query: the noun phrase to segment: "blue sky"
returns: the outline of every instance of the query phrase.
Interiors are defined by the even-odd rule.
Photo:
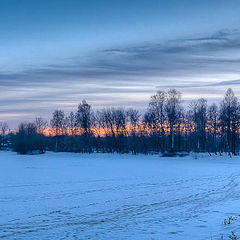
[[[218,101],[227,87],[234,87],[236,93],[240,94],[237,88],[240,83],[240,4],[239,0],[213,0],[209,1],[189,0],[100,0],[50,0],[0,0],[0,121],[8,120],[13,127],[22,119],[30,120],[37,116],[50,117],[53,110],[59,107],[67,112],[75,108],[82,99],[86,99],[96,108],[101,108],[105,106],[132,106],[140,109],[146,107],[149,97],[158,90],[166,90],[175,86],[182,92],[184,100],[198,97],[208,97],[210,101]]]

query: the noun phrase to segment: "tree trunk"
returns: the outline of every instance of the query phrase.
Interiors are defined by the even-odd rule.
[[[55,149],[55,152],[58,152],[58,135],[56,135]]]

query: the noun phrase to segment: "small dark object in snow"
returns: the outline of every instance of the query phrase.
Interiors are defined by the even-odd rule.
[[[176,153],[168,152],[167,153],[163,153],[162,156],[163,157],[174,157],[178,155]]]

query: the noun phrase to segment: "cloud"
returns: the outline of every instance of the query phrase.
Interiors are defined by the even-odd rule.
[[[107,49],[100,53],[100,57],[93,63],[103,69],[108,69],[110,68],[115,70],[117,74],[122,73],[138,73],[142,74],[151,72],[153,74],[165,74],[172,75],[190,73],[197,71],[201,71],[214,72],[218,69],[219,73],[223,72],[231,72],[240,62],[240,56],[236,54],[238,52],[240,45],[240,32],[236,30],[232,31],[228,30],[220,31],[208,37],[186,39],[182,39],[160,43],[149,43],[144,45],[125,48],[111,49]],[[226,67],[223,69],[223,64]]]
[[[151,42],[128,47],[104,49],[88,56],[86,61],[75,58],[68,60],[63,64],[50,64],[44,67],[28,69],[15,73],[0,73],[1,86],[10,81],[16,84],[29,84],[38,84],[40,80],[46,82],[59,82],[63,79],[73,80],[77,78],[81,81],[87,78],[91,80],[93,78],[111,78],[117,76],[147,75],[166,74],[170,75],[180,73],[184,76],[184,72],[192,72],[195,70],[213,72],[217,71],[222,72],[232,71],[236,64],[240,64],[240,55],[236,53],[239,51],[240,43],[240,31],[236,29],[232,30],[222,30],[213,34],[210,36],[172,40],[167,42]],[[222,67],[224,63],[224,70]],[[234,55],[233,51],[236,51]]]
[[[125,104],[127,106],[131,103],[138,106],[137,102],[141,102],[141,106],[144,106],[151,94],[159,88],[167,88],[174,87],[184,89],[190,89],[197,92],[196,88],[212,87],[207,91],[209,95],[216,87],[239,84],[240,80],[233,80],[232,75],[236,76],[240,76],[240,31],[236,29],[231,30],[225,29],[212,34],[166,41],[158,41],[135,44],[137,45],[118,48],[109,48],[94,52],[83,59],[75,56],[68,58],[62,63],[51,63],[45,66],[32,66],[16,72],[0,72],[0,89],[1,93],[0,97],[1,105],[0,118],[5,112],[11,113],[18,112],[17,109],[35,116],[41,110],[47,117],[54,108],[63,106],[63,108],[68,109],[79,102],[82,98],[90,99],[95,106],[100,107],[107,105]],[[214,82],[210,79],[214,75]],[[15,105],[22,107],[16,109]],[[221,78],[217,81],[216,76]]]

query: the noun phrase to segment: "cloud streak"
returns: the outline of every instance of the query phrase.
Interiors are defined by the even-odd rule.
[[[0,87],[1,91],[0,100],[0,106],[3,110],[0,111],[0,120],[6,118],[7,113],[11,114],[18,112],[14,105],[21,106],[22,111],[27,113],[33,116],[38,114],[37,106],[43,109],[43,115],[48,116],[53,109],[62,106],[66,109],[76,104],[83,98],[89,99],[97,107],[101,107],[106,104],[109,105],[124,104],[128,105],[131,103],[137,105],[137,102],[145,103],[150,95],[159,88],[164,88],[175,87],[183,89],[190,89],[194,92],[196,88],[212,87],[212,93],[216,87],[230,86],[240,84],[240,80],[232,80],[240,77],[240,32],[237,28],[233,30],[221,30],[213,34],[167,41],[151,42],[125,47],[104,49],[90,54],[84,59],[74,56],[70,59],[66,59],[63,64],[52,63],[43,67],[34,66],[15,72],[0,72]],[[210,79],[213,78],[214,82]]]
[[[210,71],[231,72],[235,65],[240,63],[240,54],[238,54],[240,43],[240,31],[236,29],[234,30],[222,30],[208,37],[179,39],[158,43],[152,42],[129,47],[104,49],[88,56],[87,60],[83,61],[74,57],[73,60],[68,60],[63,64],[50,64],[44,67],[28,69],[15,73],[8,73],[0,72],[1,86],[11,81],[15,83],[21,82],[21,84],[28,83],[38,84],[37,80],[41,80],[47,83],[56,81],[57,82],[67,78],[68,80],[79,78],[79,79],[105,77],[140,75],[158,74],[165,73],[171,74],[180,72],[184,74],[182,70],[191,72],[197,69]],[[223,63],[226,67],[223,71],[222,67]],[[36,79],[33,83],[32,79]]]

